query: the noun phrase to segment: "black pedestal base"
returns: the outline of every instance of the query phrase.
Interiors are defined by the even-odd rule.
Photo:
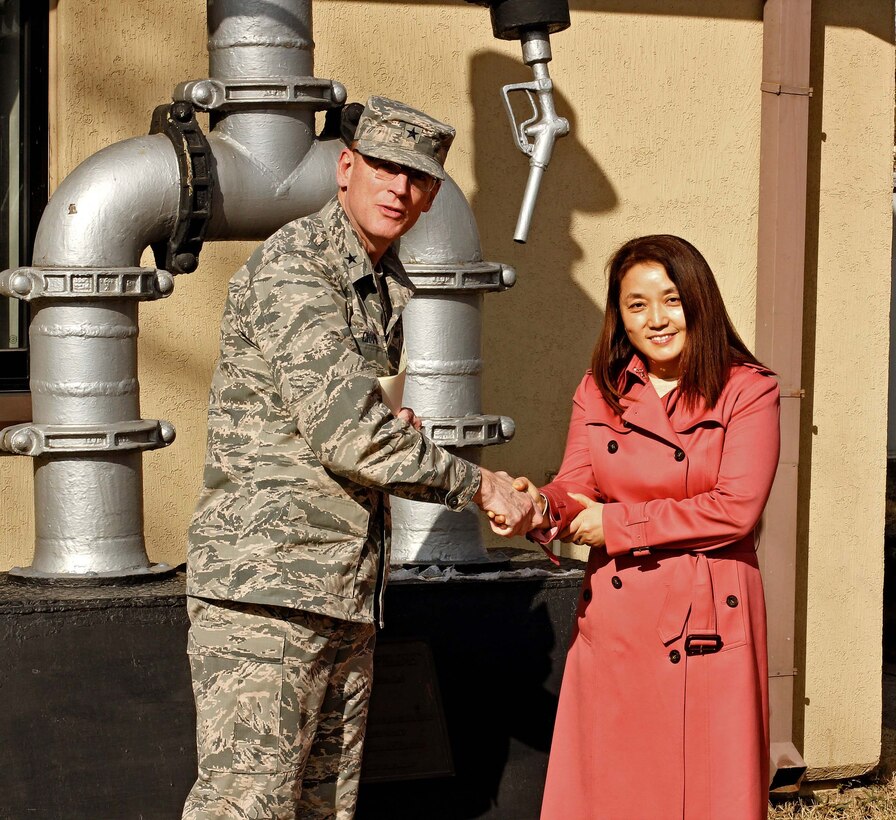
[[[63,589],[24,586],[0,575],[0,818],[64,818],[68,820],[176,820],[195,775],[195,717],[185,648],[187,624],[182,573],[174,578],[140,586]],[[369,729],[370,753],[364,766],[378,781],[368,778],[362,785],[358,818],[369,819],[537,818],[557,695],[581,573],[563,576],[439,582],[414,581],[391,584],[386,594],[386,630],[380,635]],[[439,695],[401,694],[402,681],[387,682],[395,667],[396,647],[410,644],[428,646]],[[418,719],[395,724],[396,698],[421,711]],[[514,554],[513,567],[548,565],[538,556]],[[408,744],[424,744],[417,759]],[[424,668],[417,680],[433,679]],[[377,703],[377,678],[383,702]],[[441,719],[431,706],[441,704]]]

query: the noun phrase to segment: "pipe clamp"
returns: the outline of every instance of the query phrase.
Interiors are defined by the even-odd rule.
[[[175,439],[175,429],[171,423],[163,420],[141,420],[108,424],[86,425],[52,425],[22,424],[13,426],[0,431],[0,449],[19,455],[35,457],[55,454],[90,453],[101,453],[157,449],[169,445]]]
[[[433,264],[424,264],[404,263],[405,270],[417,289],[423,291],[450,291],[454,292],[501,291],[515,284],[516,275],[512,268],[498,263],[483,262],[473,263]]]
[[[177,219],[170,238],[151,244],[157,266],[174,274],[191,273],[198,267],[198,258],[211,215],[212,199],[217,183],[210,146],[196,119],[193,104],[185,101],[177,101],[169,105],[160,105],[153,111],[150,134],[163,133],[170,139],[176,153],[180,175],[180,193]]]
[[[496,415],[469,415],[461,418],[423,418],[422,427],[427,437],[437,444],[444,447],[481,447],[502,444],[511,439],[515,431],[514,421],[508,417]]]
[[[235,109],[244,106],[303,105],[318,109],[334,108],[343,105],[348,97],[345,86],[337,81],[304,76],[271,78],[227,80],[212,78],[185,82],[178,85],[173,94],[174,100],[188,103],[203,111]]]
[[[92,268],[24,267],[0,272],[0,294],[28,302],[41,298],[68,299],[134,298],[140,300],[154,300],[168,296],[173,291],[173,280],[168,272],[150,268],[127,267]]]

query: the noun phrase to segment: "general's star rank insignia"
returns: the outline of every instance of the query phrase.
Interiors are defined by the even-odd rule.
[[[347,263],[351,265],[356,263],[357,259],[358,258],[354,255],[350,253],[346,258]]]
[[[407,130],[407,135],[411,138],[416,140],[416,139],[419,134],[414,127],[411,128]]]

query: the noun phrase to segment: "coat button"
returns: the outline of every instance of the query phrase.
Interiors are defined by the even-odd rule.
[[[617,576],[613,576],[611,579],[611,583],[614,588],[619,589],[623,586],[621,579]]]
[[[584,601],[587,603],[591,600],[592,596],[591,590],[586,588],[583,592],[582,596]]]
[[[737,597],[733,595],[729,595],[726,599],[726,603],[729,607],[733,608],[737,607],[739,602]]]
[[[669,654],[669,658],[671,663],[675,664],[679,663],[681,657],[678,650],[672,650]]]
[[[676,461],[680,462],[685,459],[685,452],[679,448],[675,450],[674,457]]]
[[[607,449],[610,454],[616,453],[618,449],[618,443],[614,440],[610,440],[607,445]]]

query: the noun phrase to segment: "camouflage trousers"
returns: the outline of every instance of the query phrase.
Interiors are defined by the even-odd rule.
[[[352,819],[355,810],[370,690],[375,632],[373,625],[353,623],[292,609],[191,598],[187,600],[191,624],[188,645],[197,715],[198,778],[185,803],[184,820],[273,820]]]

